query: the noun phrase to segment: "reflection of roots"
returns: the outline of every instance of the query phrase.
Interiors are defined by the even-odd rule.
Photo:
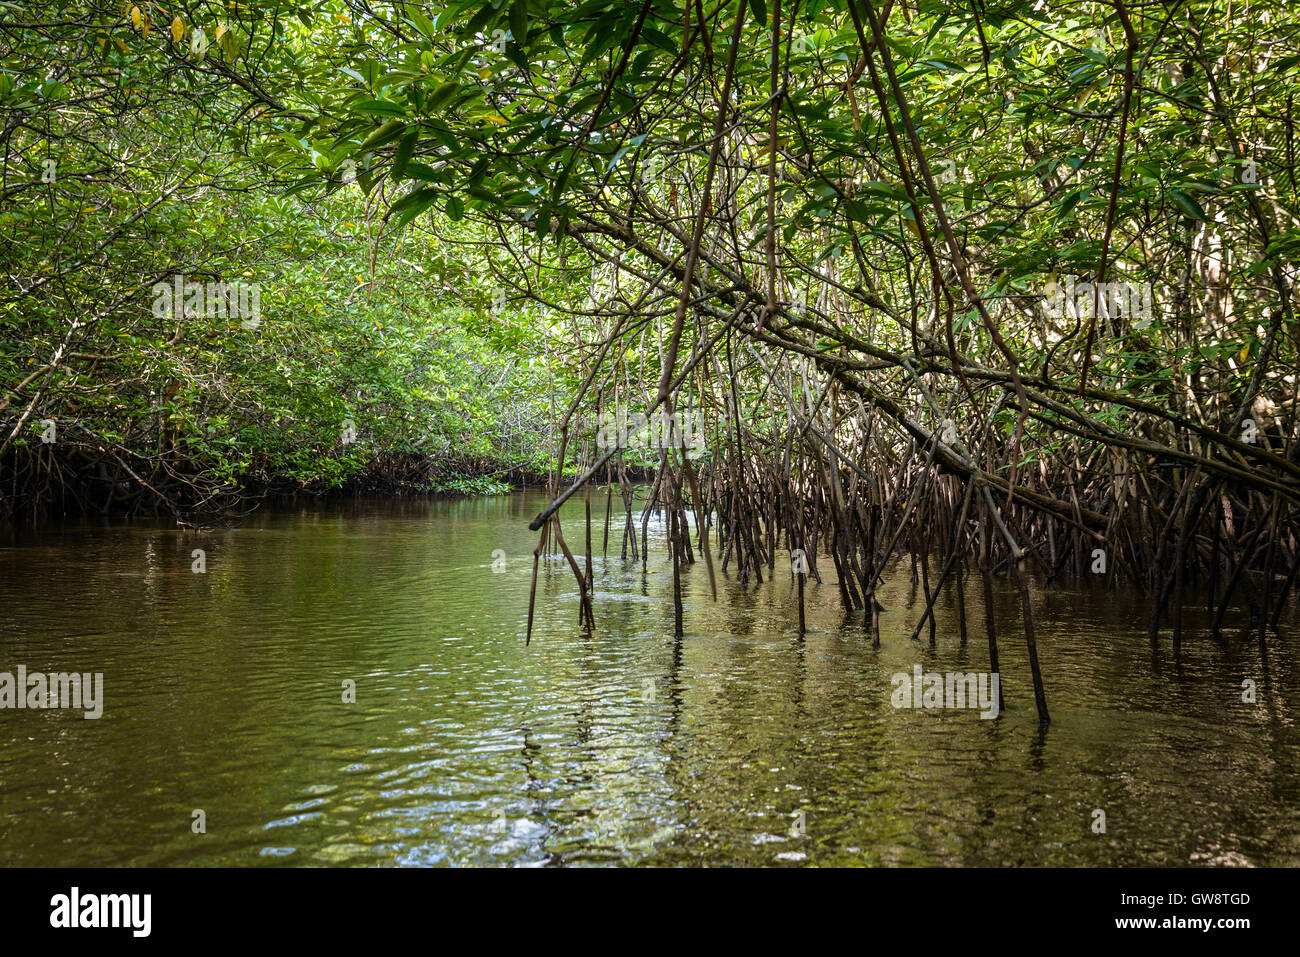
[[[968,628],[964,595],[973,575],[984,592],[991,670],[997,671],[997,635],[991,614],[994,577],[1005,574],[1018,593],[1039,718],[1048,717],[1033,631],[1027,579],[1129,582],[1150,594],[1152,639],[1167,626],[1178,650],[1191,591],[1202,596],[1213,632],[1220,630],[1229,606],[1244,599],[1261,634],[1278,623],[1300,570],[1300,472],[1281,428],[1265,441],[1243,442],[1234,424],[1240,393],[1208,394],[1194,405],[1115,388],[1095,376],[1091,385],[1044,374],[1079,345],[1061,330],[1050,352],[1031,361],[989,347],[978,360],[861,287],[840,283],[799,314],[777,302],[759,310],[765,293],[746,284],[744,263],[727,260],[724,248],[707,247],[721,280],[692,277],[694,329],[649,411],[685,404],[704,410],[702,455],[663,449],[641,521],[640,556],[645,564],[649,515],[656,510],[667,516],[677,635],[681,633],[680,569],[704,556],[712,583],[714,551],[743,585],[792,567],[799,586],[799,631],[804,627],[803,591],[806,579],[836,587],[846,613],[862,616],[863,627],[878,641],[880,608],[874,592],[898,556],[924,594],[925,611],[912,636],[935,635],[934,606],[945,584],[954,590],[963,642]],[[579,477],[550,483],[552,502],[532,523],[545,534],[561,504],[581,496],[590,521],[590,482],[620,483],[625,509],[624,547],[637,539],[618,450],[578,446]],[[638,383],[626,366],[612,361],[590,372],[571,409],[588,408],[597,394],[655,394],[654,377]],[[646,240],[647,231],[612,215],[604,237],[616,245],[635,233],[637,253],[667,276],[680,269],[680,255]],[[582,346],[615,356],[640,334],[649,320],[614,305],[604,315],[606,338]],[[648,285],[640,300],[665,319],[660,335],[669,336],[667,319],[681,291],[665,281]],[[599,261],[609,258],[597,227],[570,235]],[[897,326],[910,348],[886,348],[876,328],[882,314]],[[566,552],[582,595],[590,595],[590,573]],[[801,550],[807,555],[806,575],[779,554]],[[1096,549],[1106,552],[1105,573],[1094,573]]]

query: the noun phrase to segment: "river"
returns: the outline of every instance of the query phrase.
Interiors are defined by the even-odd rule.
[[[662,524],[652,525],[650,567],[603,556],[597,528],[595,632],[578,629],[576,585],[563,559],[543,560],[532,645],[524,645],[537,493],[451,501],[348,502],[259,513],[234,530],[188,531],[159,520],[78,520],[0,533],[0,671],[103,673],[102,717],[67,709],[0,709],[0,864],[13,865],[1099,865],[1300,865],[1300,682],[1294,638],[1260,644],[1241,617],[1216,641],[1191,608],[1181,658],[1146,641],[1147,601],[1134,591],[1094,585],[1034,588],[1033,603],[1052,726],[1038,727],[1014,588],[996,582],[1005,711],[994,721],[974,710],[894,708],[893,674],[988,670],[978,587],[967,587],[970,643],[960,645],[951,593],[938,604],[936,644],[909,639],[922,608],[904,567],[880,590],[882,646],[874,651],[859,619],[846,619],[834,584],[807,586],[808,635],[798,638],[789,570],[758,586],[721,573],[715,604],[702,563],[684,571],[686,637],[676,641]],[[566,540],[581,550],[581,507],[565,507]],[[1282,617],[1283,634],[1297,635],[1294,606]],[[1255,681],[1255,702],[1242,701],[1244,680]]]

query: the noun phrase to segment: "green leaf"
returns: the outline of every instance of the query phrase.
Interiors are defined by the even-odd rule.
[[[391,142],[399,137],[406,128],[406,124],[397,120],[390,120],[373,131],[362,143],[359,152],[365,152]]]
[[[457,81],[450,81],[440,85],[431,92],[425,104],[425,112],[431,112],[436,111],[460,90],[461,86]]]
[[[412,5],[408,5],[405,9],[408,19],[427,37],[431,40],[435,39],[436,31],[431,21],[418,9]]]
[[[678,52],[679,46],[671,37],[659,30],[648,26],[643,26],[641,33],[642,37],[648,40],[655,45],[670,53],[675,54]]]
[[[404,171],[405,177],[409,179],[417,179],[430,182],[443,182],[443,176],[438,172],[426,165],[418,162],[411,161],[406,164]]]
[[[512,38],[516,44],[521,46],[526,42],[528,27],[526,4],[526,0],[514,0],[510,10],[509,19]]]
[[[1169,191],[1170,196],[1188,218],[1201,222],[1207,222],[1208,218],[1204,210],[1199,203],[1182,190],[1176,188]]]
[[[395,154],[393,166],[393,174],[395,178],[403,177],[408,164],[412,157],[419,133],[417,129],[411,129],[401,140]]]
[[[414,191],[392,204],[389,210],[389,215],[404,212],[414,207],[425,208],[440,197],[442,191],[429,187]]]
[[[1082,188],[1077,188],[1067,193],[1059,205],[1056,216],[1056,220],[1061,220],[1070,214],[1086,194],[1086,189]]]
[[[473,16],[464,28],[464,34],[472,37],[481,32],[486,25],[495,19],[498,14],[498,6],[489,2]]]
[[[405,112],[399,104],[386,100],[366,100],[355,104],[354,109],[367,114],[395,117],[405,117]]]

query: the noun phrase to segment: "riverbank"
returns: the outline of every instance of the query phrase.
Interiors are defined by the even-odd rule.
[[[0,472],[0,522],[35,524],[54,518],[90,515],[124,518],[150,514],[173,515],[181,525],[220,525],[265,506],[361,497],[419,497],[450,498],[495,495],[546,487],[553,476],[536,461],[506,461],[490,456],[446,456],[403,451],[383,451],[360,456],[317,458],[310,469],[272,469],[267,462],[232,475],[218,463],[185,461],[170,457],[133,457],[119,451],[102,451],[94,456],[79,448],[53,450],[38,446],[10,457]],[[628,468],[629,481],[653,482],[653,470]],[[576,473],[562,475],[561,486],[574,482]]]

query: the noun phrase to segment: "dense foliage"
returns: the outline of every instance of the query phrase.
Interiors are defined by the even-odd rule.
[[[8,277],[0,317],[3,513],[52,501],[65,508],[167,504],[183,514],[199,505],[226,506],[268,487],[321,489],[366,480],[461,491],[490,490],[507,469],[544,469],[547,460],[550,375],[533,328],[492,321],[490,295],[479,275],[485,256],[467,229],[385,230],[385,208],[355,187],[292,193],[283,171],[267,160],[281,137],[280,118],[261,84],[293,77],[315,55],[306,35],[289,37],[278,27],[239,49],[260,59],[256,71],[231,52],[237,24],[224,29],[198,8],[176,11],[179,27],[154,6],[133,17],[134,6],[70,4],[36,11],[5,5],[0,83],[5,155],[0,261]],[[241,284],[256,291],[256,314],[160,307],[155,289],[172,285],[181,282]],[[211,40],[202,57],[190,43],[201,23]]]
[[[1274,570],[1296,582],[1297,401],[1295,79],[1300,70],[1300,31],[1290,2],[1150,2],[778,0],[470,0],[450,3],[127,3],[3,5],[0,100],[5,156],[0,462],[6,509],[54,495],[67,478],[98,508],[118,490],[192,504],[240,487],[329,486],[366,472],[426,485],[447,469],[493,474],[521,462],[558,472],[619,481],[631,523],[627,462],[656,469],[655,500],[717,516],[726,551],[746,575],[774,562],[777,539],[831,549],[847,608],[862,608],[895,546],[940,527],[961,568],[978,531],[984,567],[1002,550],[1015,573],[1028,557],[1050,575],[1108,549],[1111,569],[1157,588],[1156,621],[1187,575],[1228,579],[1218,616],[1238,586],[1267,612]],[[261,315],[250,321],[158,305],[156,287],[177,277],[258,283]],[[691,416],[705,442],[679,454],[652,441],[620,450],[598,440],[599,422],[654,412]],[[593,577],[572,564],[585,596]]]

